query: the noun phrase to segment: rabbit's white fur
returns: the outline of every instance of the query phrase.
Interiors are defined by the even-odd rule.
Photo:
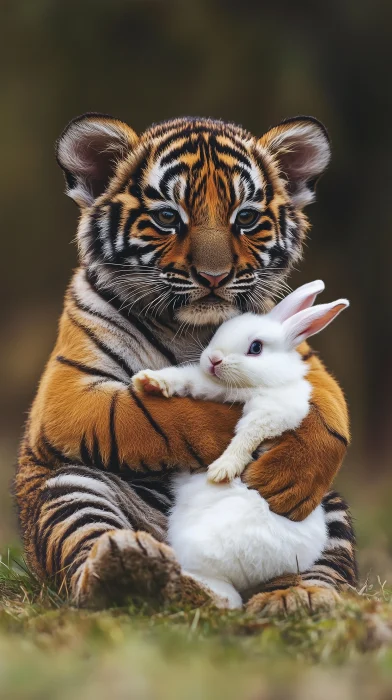
[[[175,476],[173,482],[176,500],[169,519],[168,539],[185,571],[209,586],[213,590],[228,600],[228,607],[241,607],[242,603],[240,593],[276,576],[308,569],[323,551],[327,537],[324,509],[319,505],[303,522],[294,522],[270,511],[267,501],[261,497],[257,491],[251,490],[238,478],[227,484],[214,484],[207,481],[204,473],[192,474],[183,473]]]
[[[219,401],[244,403],[243,414],[236,427],[235,435],[226,450],[208,469],[208,482],[204,474],[182,474],[174,477],[175,503],[169,521],[169,539],[183,568],[226,598],[230,607],[241,606],[240,592],[283,573],[293,573],[310,567],[321,553],[326,541],[326,526],[322,506],[317,507],[303,522],[293,522],[270,511],[268,504],[256,491],[250,490],[237,478],[252,459],[252,454],[264,440],[277,437],[287,430],[296,430],[308,413],[312,387],[305,378],[307,366],[295,348],[301,341],[325,327],[349,302],[343,300],[310,308],[316,296],[325,286],[320,280],[303,286],[291,294],[266,315],[245,314],[225,322],[218,330],[201,356],[199,365],[166,368],[158,371],[145,370],[135,375],[133,382],[137,389],[161,394],[167,397],[177,395]],[[254,341],[262,343],[261,355],[249,354]],[[218,485],[210,482],[230,482]]]

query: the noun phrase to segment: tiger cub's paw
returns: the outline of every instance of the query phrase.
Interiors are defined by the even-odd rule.
[[[147,370],[143,370],[134,375],[132,382],[134,387],[138,392],[164,396],[164,397],[168,398],[173,395],[169,383],[164,379],[159,371]]]
[[[246,608],[247,612],[264,617],[267,616],[285,615],[301,609],[309,613],[313,613],[322,611],[327,612],[335,607],[341,599],[336,590],[328,587],[313,585],[307,585],[303,582],[298,585],[285,589],[279,589],[272,591],[259,593],[253,596],[247,603]]]
[[[160,604],[164,604],[179,596],[181,585],[181,571],[172,549],[167,545],[154,539],[150,534],[142,531],[134,532],[130,530],[115,530],[102,534],[97,540],[83,565],[75,582],[74,599],[79,606],[100,608],[109,607],[115,603],[124,604],[128,598],[135,600],[150,601]]]

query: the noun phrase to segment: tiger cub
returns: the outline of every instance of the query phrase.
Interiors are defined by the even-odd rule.
[[[127,124],[104,115],[88,114],[73,120],[59,138],[56,157],[65,175],[67,191],[81,209],[78,230],[79,265],[67,291],[56,344],[45,369],[29,415],[21,448],[14,489],[28,564],[39,578],[55,577],[79,605],[104,605],[130,595],[164,601],[192,588],[167,544],[167,512],[171,505],[170,474],[178,468],[204,469],[222,453],[232,438],[241,408],[175,397],[165,402],[153,397],[141,397],[131,388],[132,375],[145,368],[158,369],[188,361],[191,344],[206,346],[218,325],[240,313],[265,309],[284,288],[291,266],[300,259],[309,224],[303,209],[313,200],[315,183],[328,164],[331,147],[324,127],[311,117],[299,117],[282,123],[258,139],[237,125],[201,118],[181,118],[155,125],[139,136]],[[341,389],[305,343],[299,348],[312,388],[312,408],[295,436],[288,431],[250,464],[244,476],[247,485],[263,494],[274,511],[300,521],[322,501],[344,457],[349,439],[347,410]],[[330,536],[320,564],[290,582],[277,582],[263,601],[267,607],[279,590],[279,600],[289,600],[292,586],[313,586],[313,606],[320,600],[335,601],[335,587],[355,581],[353,538],[346,505],[336,496],[331,496]]]

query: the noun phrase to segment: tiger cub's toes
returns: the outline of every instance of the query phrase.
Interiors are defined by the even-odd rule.
[[[146,532],[134,532],[130,530],[115,530],[104,534],[98,539],[86,560],[75,586],[75,599],[79,606],[100,608],[123,603],[130,599],[143,600],[163,604],[179,596],[181,585],[181,571],[172,549],[167,545],[156,540]]]
[[[299,584],[291,588],[259,593],[253,596],[248,602],[246,606],[247,612],[265,617],[288,614],[301,609],[311,613],[319,611],[328,611],[335,607],[341,599],[339,595],[334,589],[316,585],[310,586]]]

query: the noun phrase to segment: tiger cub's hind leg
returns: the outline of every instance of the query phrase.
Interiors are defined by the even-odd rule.
[[[87,467],[66,466],[56,469],[38,468],[37,477],[32,477],[34,466],[25,462],[21,464],[15,482],[15,492],[19,507],[22,532],[29,564],[40,578],[55,579],[62,591],[67,591],[71,599],[78,605],[92,607],[104,607],[132,599],[153,601],[157,604],[169,603],[180,598],[195,605],[209,600],[209,595],[203,587],[181,573],[180,567],[170,547],[162,542],[166,534],[166,518],[162,513],[146,504],[127,483],[115,476]]]

